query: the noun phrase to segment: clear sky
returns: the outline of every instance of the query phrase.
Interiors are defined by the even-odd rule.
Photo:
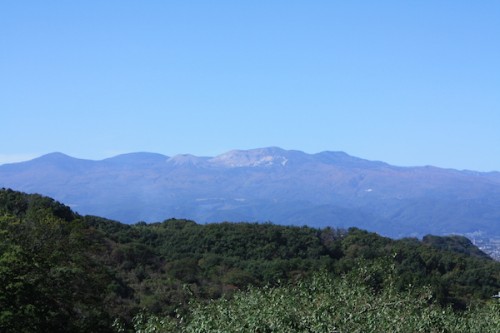
[[[430,1],[313,1],[216,1],[129,1],[123,0],[41,1],[5,0],[0,3],[0,163],[18,161],[56,151],[82,158],[99,159],[126,152],[147,151],[171,155],[184,153],[210,157],[230,150],[274,146],[314,153],[326,150],[343,151],[355,156],[403,166],[427,165],[484,171],[500,170],[500,0],[471,1],[451,0]]]

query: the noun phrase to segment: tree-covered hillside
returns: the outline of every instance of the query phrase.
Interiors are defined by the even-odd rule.
[[[241,306],[247,302],[276,302],[266,294],[271,291],[292,299],[297,291],[325,301],[324,306],[325,320],[335,299],[333,290],[325,290],[323,295],[310,292],[310,281],[334,279],[336,286],[350,276],[359,277],[351,283],[354,291],[358,287],[382,304],[397,302],[387,295],[426,295],[426,302],[416,302],[417,308],[432,303],[433,308],[454,315],[471,316],[468,306],[490,310],[491,296],[500,290],[500,264],[487,257],[465,238],[427,236],[422,240],[412,238],[395,240],[354,228],[348,229],[293,227],[251,223],[221,223],[202,225],[186,220],[171,219],[160,223],[128,225],[92,216],[80,216],[66,206],[46,197],[2,189],[0,193],[0,332],[46,332],[63,331],[86,332],[112,332],[118,328],[131,329],[135,318],[137,328],[144,312],[152,319],[171,318],[166,321],[180,330],[178,318],[194,323],[200,318],[217,317],[221,307]],[[363,269],[372,273],[362,276]]]

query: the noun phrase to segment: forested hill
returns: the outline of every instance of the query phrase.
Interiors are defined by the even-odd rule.
[[[127,326],[140,311],[167,317],[188,315],[192,301],[202,302],[232,295],[251,286],[268,287],[299,283],[321,271],[332,277],[343,276],[361,267],[383,267],[362,281],[373,291],[381,290],[391,275],[391,286],[399,292],[429,287],[435,303],[461,311],[471,304],[483,304],[500,290],[500,265],[479,250],[467,238],[427,236],[421,240],[413,238],[394,240],[355,228],[347,229],[296,227],[249,223],[218,223],[202,225],[186,220],[172,219],[157,223],[129,225],[97,217],[77,215],[67,206],[46,197],[2,189],[0,193],[0,332],[113,332],[112,324],[117,318]]]

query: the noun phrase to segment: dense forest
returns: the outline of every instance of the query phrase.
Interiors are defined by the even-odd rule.
[[[253,332],[496,332],[500,326],[500,303],[491,296],[500,292],[500,263],[492,260],[465,238],[461,236],[390,239],[356,228],[347,229],[296,227],[251,223],[218,223],[203,225],[188,220],[172,219],[157,223],[128,225],[98,217],[79,215],[66,206],[46,197],[3,189],[0,193],[0,332],[9,332]]]

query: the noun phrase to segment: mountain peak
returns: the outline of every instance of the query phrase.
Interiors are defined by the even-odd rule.
[[[262,148],[247,150],[233,150],[215,157],[210,160],[211,163],[228,167],[247,167],[270,166],[274,166],[278,165],[285,166],[288,162],[288,151],[275,147],[270,147],[266,148]]]
[[[69,159],[74,159],[74,158],[66,154],[59,152],[53,152],[41,156],[35,159],[36,160],[42,160],[55,161]]]
[[[41,156],[30,161],[22,162],[20,163],[28,163],[45,164],[62,165],[66,165],[71,164],[76,161],[84,161],[84,160],[70,156],[60,152],[52,152],[54,153],[49,153]]]
[[[18,163],[27,167],[30,165],[42,170],[49,168],[57,168],[63,170],[68,170],[84,168],[95,161],[76,158],[59,152],[53,152],[39,157],[29,161]]]

